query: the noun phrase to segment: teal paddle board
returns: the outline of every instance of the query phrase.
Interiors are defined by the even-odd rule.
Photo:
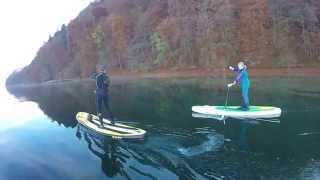
[[[238,118],[276,118],[281,116],[281,109],[276,107],[266,106],[250,106],[249,110],[245,111],[239,109],[239,106],[210,106],[206,105],[204,106],[192,106],[192,111],[197,113],[210,115],[217,116],[235,117]]]

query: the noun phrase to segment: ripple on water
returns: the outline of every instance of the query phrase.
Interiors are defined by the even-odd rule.
[[[305,168],[302,172],[300,176],[301,179],[306,180],[316,180],[320,179],[320,161],[311,161]]]
[[[218,150],[224,143],[224,136],[223,136],[219,134],[209,134],[206,136],[207,140],[206,141],[199,145],[186,148],[181,147],[177,149],[180,153],[188,157],[199,155],[208,152],[213,152]]]

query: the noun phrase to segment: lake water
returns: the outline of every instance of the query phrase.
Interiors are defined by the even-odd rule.
[[[241,120],[229,118],[225,122],[210,118],[200,118],[192,117],[191,105],[224,105],[227,79],[209,78],[187,78],[158,80],[152,79],[113,80],[110,93],[112,110],[119,121],[147,130],[146,138],[138,140],[117,140],[101,136],[83,127],[77,125],[75,114],[80,111],[95,112],[94,97],[94,82],[90,81],[68,82],[29,87],[9,87],[10,94],[1,90],[2,106],[0,136],[0,179],[18,180],[23,179],[69,179],[162,179],[166,180],[183,179],[241,179],[245,180],[266,179],[304,179],[311,180],[320,179],[320,79],[316,77],[300,78],[302,77],[280,78],[263,77],[251,79],[251,101],[253,105],[268,105],[280,107],[283,111],[282,117],[271,122],[248,120]],[[236,105],[240,103],[239,88],[233,88],[230,93],[229,104]]]

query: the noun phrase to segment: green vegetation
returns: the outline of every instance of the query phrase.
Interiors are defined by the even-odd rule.
[[[93,41],[96,47],[98,55],[98,63],[101,64],[106,64],[108,63],[107,58],[108,60],[108,55],[107,50],[108,50],[105,45],[105,33],[100,25],[98,25],[93,31],[90,35],[91,40]]]
[[[158,65],[162,64],[165,59],[165,56],[169,48],[169,46],[167,42],[161,38],[160,34],[158,32],[154,32],[151,37],[152,51],[154,55],[155,59],[154,64]]]

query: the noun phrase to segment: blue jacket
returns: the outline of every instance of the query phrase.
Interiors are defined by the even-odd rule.
[[[247,67],[245,67],[241,70],[238,68],[234,68],[234,71],[238,73],[238,74],[235,80],[238,85],[241,81],[241,85],[244,86],[248,86],[250,85],[249,74],[247,70]]]

